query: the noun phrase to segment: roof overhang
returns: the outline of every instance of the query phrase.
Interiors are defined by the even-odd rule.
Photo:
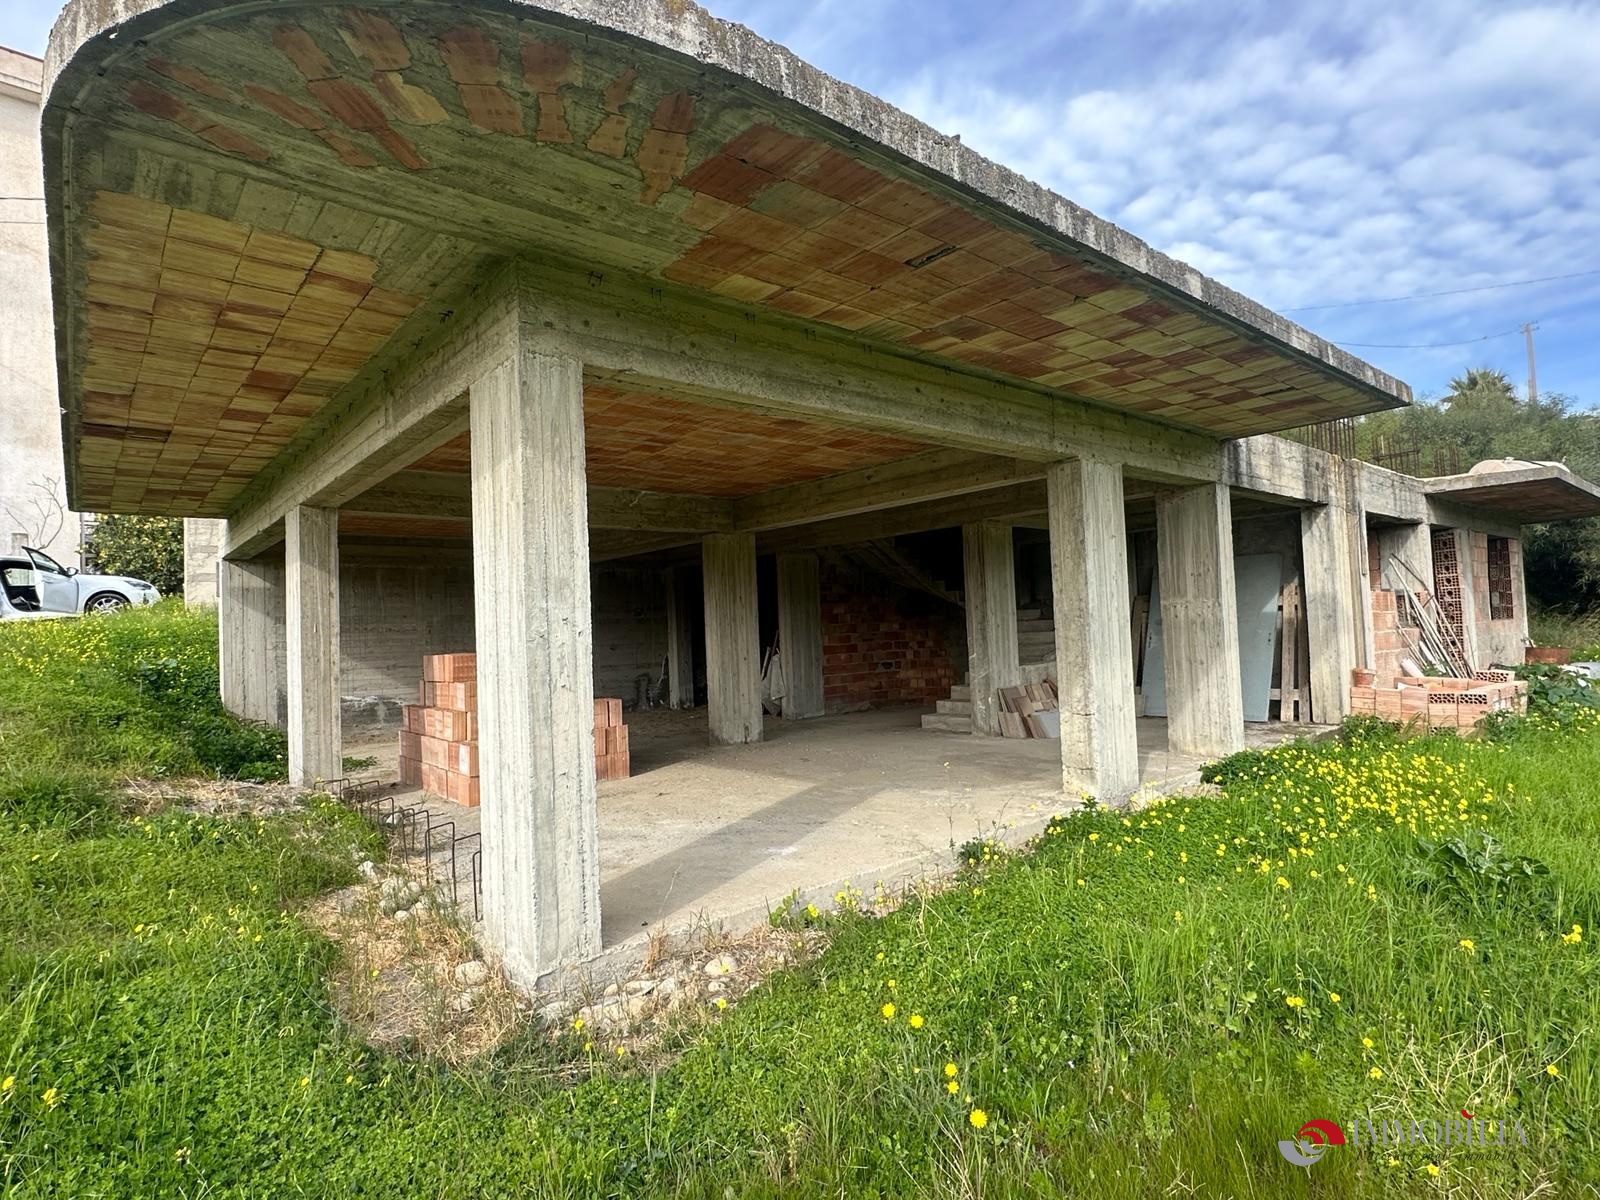
[[[478,277],[513,255],[637,277],[683,303],[735,306],[760,320],[842,330],[875,349],[1224,439],[1395,407],[1410,401],[1406,385],[1054,194],[749,32],[679,0],[366,4],[72,0],[55,26],[45,64],[44,153],[69,494],[76,508],[220,516],[314,416],[398,363]]]
[[[1509,517],[1521,525],[1576,519],[1600,515],[1600,488],[1560,464],[1538,463],[1502,469],[1484,470],[1421,480],[1423,489],[1428,496]]]

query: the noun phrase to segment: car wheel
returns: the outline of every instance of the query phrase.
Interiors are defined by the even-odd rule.
[[[85,612],[96,613],[105,613],[114,612],[129,605],[129,601],[123,596],[113,593],[101,593],[92,597],[85,606]]]

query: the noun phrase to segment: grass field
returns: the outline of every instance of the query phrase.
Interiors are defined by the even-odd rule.
[[[1375,726],[1352,727],[1353,740],[1239,756],[1216,768],[1223,795],[1175,799],[1135,814],[1101,810],[1060,820],[1026,853],[976,847],[961,878],[882,917],[824,915],[832,943],[815,961],[778,974],[726,1013],[702,1014],[641,1063],[581,1029],[527,1030],[468,1067],[371,1050],[336,1020],[325,982],[338,952],[296,916],[311,896],[355,879],[355,862],[381,852],[372,830],[325,798],[273,817],[208,818],[177,804],[136,812],[114,782],[123,773],[235,770],[271,757],[199,756],[181,732],[197,721],[229,747],[267,736],[230,725],[199,688],[139,688],[141,645],[195,649],[191,679],[205,674],[206,619],[161,611],[0,632],[0,1172],[7,1195],[69,1197],[443,1196],[1508,1196],[1593,1194],[1600,1188],[1599,959],[1592,929],[1600,910],[1600,710],[1570,708],[1507,724],[1494,741],[1402,740]],[[1492,1142],[1507,1119],[1510,1145],[1334,1146],[1310,1169],[1289,1165],[1276,1147],[1309,1120],[1443,1123],[1465,1109]]]

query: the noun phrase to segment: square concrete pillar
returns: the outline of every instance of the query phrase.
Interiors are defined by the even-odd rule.
[[[706,656],[710,737],[712,744],[732,745],[761,741],[763,736],[755,542],[753,533],[707,534],[702,543],[705,604]]]
[[[1311,716],[1316,723],[1335,724],[1350,713],[1351,672],[1361,660],[1363,640],[1358,632],[1371,618],[1363,616],[1362,599],[1370,601],[1366,556],[1357,557],[1357,547],[1364,547],[1365,520],[1357,513],[1329,503],[1301,510],[1301,538],[1304,600],[1310,663]]]
[[[285,517],[285,593],[288,712],[287,727],[290,782],[300,787],[342,778],[342,747],[339,618],[338,510],[296,505]]]
[[[1000,736],[998,689],[1018,685],[1020,677],[1012,528],[996,521],[963,525],[964,581],[964,604],[966,609],[973,734],[981,736]]]
[[[233,561],[218,559],[219,670],[221,699],[225,708],[240,718],[286,727],[286,685],[280,655],[286,637],[284,571],[282,563],[261,560]]]
[[[1112,802],[1137,790],[1139,781],[1123,475],[1120,465],[1086,460],[1076,460],[1051,465],[1047,478],[1063,779],[1065,791]]]
[[[553,970],[597,954],[601,943],[593,697],[593,655],[581,364],[571,358],[544,356],[515,343],[509,357],[470,386],[471,461],[484,917],[487,934],[511,975],[528,987]]]
[[[1171,752],[1215,758],[1243,748],[1243,704],[1239,654],[1230,495],[1225,484],[1207,484],[1164,492],[1157,497],[1157,546],[1168,719],[1168,747]]]
[[[692,603],[692,571],[685,567],[673,567],[663,572],[666,601],[668,660],[669,706],[676,709],[692,708],[695,703]]]
[[[777,575],[780,655],[786,686],[781,715],[786,719],[801,719],[821,716],[824,711],[823,654],[819,560],[814,553],[778,554]]]

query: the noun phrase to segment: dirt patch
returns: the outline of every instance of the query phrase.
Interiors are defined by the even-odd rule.
[[[223,817],[276,815],[298,809],[307,790],[284,783],[260,783],[221,779],[194,778],[181,780],[131,779],[122,782],[122,791],[131,810],[147,815],[170,808]]]
[[[303,913],[307,923],[336,942],[343,952],[329,985],[338,1014],[369,1044],[385,1050],[426,1054],[453,1064],[468,1061],[499,1045],[514,1031],[529,1006],[482,956],[454,913],[425,884],[423,878],[402,868],[374,874],[368,881],[320,898]]]

